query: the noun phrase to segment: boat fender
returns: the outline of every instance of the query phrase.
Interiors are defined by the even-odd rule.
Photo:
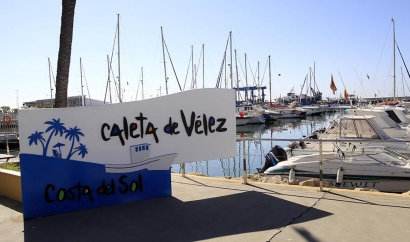
[[[343,167],[340,167],[337,172],[336,180],[336,184],[338,187],[342,184],[343,180]]]
[[[292,167],[289,172],[289,181],[295,180],[295,172],[294,167]]]

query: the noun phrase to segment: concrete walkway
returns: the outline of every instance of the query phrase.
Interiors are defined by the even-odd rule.
[[[410,237],[410,196],[391,194],[331,189],[320,193],[317,188],[309,188],[296,186],[255,183],[244,185],[237,181],[191,176],[185,178],[173,173],[172,178],[173,196],[145,201],[39,218],[22,221],[22,205],[0,196],[0,241],[131,241],[171,241],[175,242],[196,241],[293,241],[389,241],[408,241]]]

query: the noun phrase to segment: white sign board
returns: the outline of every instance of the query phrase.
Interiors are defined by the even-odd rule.
[[[85,107],[26,110],[19,110],[19,126],[23,198],[23,205],[25,212],[25,218],[69,211],[155,197],[153,194],[158,190],[159,197],[170,193],[170,180],[169,176],[171,164],[234,157],[236,150],[235,91],[231,89],[198,89],[141,101]],[[142,183],[152,191],[147,195],[143,194]],[[127,194],[131,191],[138,191],[143,195]],[[106,199],[99,201],[95,198],[104,195]],[[167,182],[162,185],[157,185],[160,180]],[[158,179],[158,174],[166,178]],[[81,195],[75,195],[74,189]],[[146,171],[162,171],[156,173]],[[109,201],[106,195],[111,195]]]
[[[109,105],[59,109],[19,110],[20,139],[24,141],[35,131],[45,131],[50,128],[48,133],[53,132],[46,155],[53,156],[51,145],[55,145],[59,142],[66,145],[57,147],[63,158],[67,158],[71,149],[81,143],[85,145],[87,150],[87,155],[83,157],[78,152],[69,158],[72,159],[103,164],[109,163],[120,164],[131,162],[130,146],[142,143],[151,143],[151,156],[156,156],[166,153],[178,153],[173,163],[181,163],[230,157],[235,157],[236,122],[235,117],[235,94],[233,89],[197,89],[166,96],[140,101]],[[42,155],[44,150],[29,142],[20,142],[21,152]],[[60,135],[62,125],[70,132]],[[71,142],[66,142],[67,134],[69,137]]]

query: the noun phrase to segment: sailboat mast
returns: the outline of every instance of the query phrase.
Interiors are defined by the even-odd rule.
[[[237,101],[241,100],[240,99],[239,84],[239,78],[237,62],[237,54],[236,49],[234,50],[235,54],[235,60],[236,72],[237,82],[237,86],[236,86],[238,91],[237,92],[238,94]]]
[[[406,100],[405,95],[404,81],[403,70],[402,72],[402,68],[401,66],[400,70],[402,78],[402,82],[403,92],[403,101],[405,101]]]
[[[195,76],[194,71],[195,71],[193,56],[193,45],[191,45],[191,56],[192,76],[191,89],[195,89]]]
[[[224,88],[227,88],[228,84],[228,79],[227,75],[228,75],[227,69],[227,65],[229,65],[227,62],[227,58],[225,54],[224,67]]]
[[[164,67],[165,81],[166,94],[168,94],[168,89],[167,85],[168,79],[167,81],[168,77],[167,79],[166,69],[165,54],[164,39],[162,25],[161,27],[161,32],[162,42],[163,58]]]
[[[51,72],[51,68],[50,59],[48,56],[49,75],[50,85],[50,102],[51,108],[53,108],[53,104],[52,91],[53,91],[52,87]]]
[[[204,83],[204,43],[202,46],[202,50],[203,64],[203,88],[205,88]]]
[[[192,89],[197,89],[197,78],[196,80],[197,74],[197,67],[195,63],[194,65],[194,77],[195,75],[194,82],[194,88]]]
[[[319,91],[320,90],[316,90],[317,84],[316,86],[315,72],[315,63],[314,61],[313,72],[313,81],[314,83],[313,88],[315,92],[315,93]]]
[[[144,100],[144,94],[143,79],[143,67],[141,67],[141,81],[142,95],[142,100]]]
[[[245,89],[245,100],[246,104],[248,100],[248,92],[247,88],[248,88],[247,71],[247,56],[245,52],[245,80],[246,84]]]
[[[260,63],[258,60],[258,68],[257,66],[258,70],[258,98],[259,100],[261,96],[260,93],[260,86],[261,88],[260,79]]]
[[[118,75],[119,91],[119,99],[120,103],[122,102],[122,98],[121,83],[120,64],[120,31],[119,18],[120,14],[117,14],[117,27],[118,31],[117,35],[118,45]]]
[[[269,86],[270,96],[269,109],[271,109],[272,101],[272,97],[271,82],[271,66],[270,55],[268,56],[269,64]]]
[[[83,72],[82,69],[82,60],[80,57],[80,72],[81,88],[81,105],[84,106],[84,101],[83,88],[82,73]]]
[[[111,86],[110,76],[111,72],[110,71],[111,69],[109,56],[107,55],[108,72],[107,88],[108,88],[110,102],[108,103],[112,104]]]
[[[396,45],[395,36],[395,25],[394,20],[392,17],[393,27],[393,62],[394,60],[393,71],[394,87],[394,99],[393,99],[395,102],[396,98],[396,67],[395,60],[396,62],[395,43]]]
[[[230,75],[231,83],[231,87],[233,87],[233,83],[232,66],[233,62],[232,61],[233,57],[232,59],[232,32],[231,30],[229,34],[230,42]]]

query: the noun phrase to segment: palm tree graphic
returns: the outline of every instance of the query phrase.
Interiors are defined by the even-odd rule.
[[[59,134],[60,134],[60,138],[66,131],[66,127],[65,129],[64,124],[60,122],[60,118],[57,119],[59,120],[53,119],[51,120],[53,121],[48,121],[44,123],[50,125],[46,130],[45,133],[51,131],[50,135],[47,141],[46,145],[43,150],[43,156],[46,156],[47,154],[48,147],[52,136],[56,136]]]
[[[71,154],[77,153],[75,152],[80,152],[77,154],[82,156],[83,159],[85,155],[89,153],[88,152],[87,149],[85,145],[81,143],[79,143],[80,145],[73,150],[75,151]]]
[[[74,128],[68,128],[70,129],[65,128],[64,123],[60,123],[60,119],[53,119],[44,123],[49,125],[45,132],[46,133],[50,131],[49,136],[46,143],[46,141],[43,136],[44,132],[40,132],[36,131],[28,137],[30,147],[33,143],[37,146],[39,142],[42,146],[43,152],[43,156],[47,156],[47,151],[50,144],[51,138],[58,135],[61,137],[66,134],[64,138],[71,141],[71,146],[68,154],[66,159],[68,160],[77,152],[83,159],[88,152],[86,145],[80,143],[80,136],[85,136],[76,125]],[[53,147],[53,153],[52,157],[57,158],[62,158],[61,146],[62,147],[66,145],[63,143],[57,142]],[[74,148],[75,141],[79,142],[79,146]]]
[[[42,134],[45,132],[41,132],[35,131],[36,132],[32,134],[28,137],[29,141],[29,143],[30,147],[33,143],[36,145],[37,145],[39,141],[40,142],[43,148],[44,151],[44,144],[45,140]]]
[[[79,131],[82,129],[78,129],[76,125],[74,128],[69,128],[71,129],[67,130],[66,131],[65,139],[69,138],[70,141],[72,141],[71,147],[69,153],[68,157],[67,155],[67,159],[68,161],[75,152],[73,152],[72,153],[74,145],[76,139],[79,144],[80,137],[78,136],[83,136],[85,135],[81,132]],[[85,146],[84,147],[85,149]]]

